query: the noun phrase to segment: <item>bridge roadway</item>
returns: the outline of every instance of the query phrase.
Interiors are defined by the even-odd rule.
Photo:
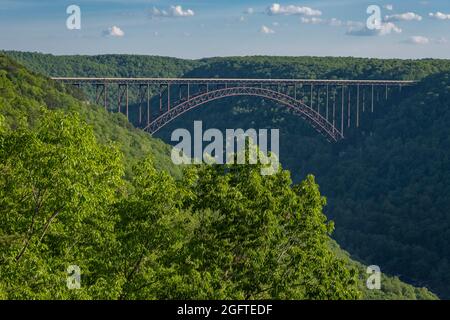
[[[99,77],[52,77],[52,79],[58,81],[66,83],[75,84],[87,83],[94,84],[102,84],[106,83],[117,84],[123,84],[127,83],[134,84],[172,84],[176,85],[189,84],[235,84],[239,85],[244,84],[250,85],[265,84],[296,85],[294,84],[313,85],[370,85],[374,85],[378,86],[383,85],[394,86],[405,85],[414,85],[417,81],[397,80],[351,80],[329,79],[254,79],[232,78],[131,78],[109,77],[97,78]]]

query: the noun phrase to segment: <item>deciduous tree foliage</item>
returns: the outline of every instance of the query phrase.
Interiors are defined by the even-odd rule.
[[[65,116],[59,113],[48,113],[36,129],[22,128],[3,134],[0,155],[0,227],[4,240],[1,250],[2,280],[6,284],[11,297],[24,298],[42,294],[46,297],[45,293],[54,294],[53,290],[61,286],[61,282],[56,277],[65,271],[64,263],[68,264],[72,260],[80,261],[81,266],[87,266],[90,259],[96,259],[92,254],[106,241],[102,236],[103,231],[112,227],[109,216],[108,208],[115,198],[115,193],[122,183],[123,167],[120,153],[116,149],[98,144],[91,128],[82,123],[78,116]]]
[[[327,222],[322,210],[325,201],[321,196],[312,175],[299,185],[293,186],[288,172],[280,169],[275,175],[261,177],[259,165],[245,165],[225,166],[215,165],[201,167],[192,183],[194,194],[186,204],[192,210],[201,212],[199,229],[188,248],[194,248],[195,256],[190,250],[186,253],[200,269],[209,272],[214,271],[220,276],[215,286],[224,290],[227,295],[237,299],[263,299],[267,298],[302,299],[348,299],[357,298],[355,270],[348,268],[331,253],[328,244],[332,224]]]
[[[66,115],[56,112],[46,114],[36,129],[22,128],[2,133],[0,196],[1,219],[0,228],[2,237],[1,256],[2,287],[8,298],[46,298],[201,299],[212,298],[231,299],[281,298],[290,299],[350,299],[359,297],[355,270],[351,270],[330,251],[328,243],[331,228],[322,212],[324,202],[312,177],[293,187],[288,172],[281,170],[273,176],[261,176],[259,166],[244,165],[220,166],[204,166],[190,170],[180,182],[165,173],[156,171],[151,161],[147,160],[137,166],[130,193],[121,192],[123,171],[121,157],[117,149],[98,144],[91,128],[82,123],[77,115]],[[65,288],[64,271],[72,263],[83,269],[83,290],[72,291]]]

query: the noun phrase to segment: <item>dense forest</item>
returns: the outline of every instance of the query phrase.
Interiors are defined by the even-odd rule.
[[[292,183],[289,172],[281,169],[275,176],[261,177],[255,166],[203,166],[186,168],[183,173],[171,165],[166,145],[133,128],[122,115],[107,114],[103,109],[77,99],[81,93],[61,86],[29,71],[2,55],[0,68],[2,129],[1,134],[1,185],[0,266],[3,277],[0,286],[0,298],[146,298],[233,298],[344,299],[367,298],[396,299],[435,298],[426,290],[406,285],[395,278],[384,277],[381,292],[364,289],[365,267],[351,260],[329,237],[334,225],[322,214],[325,202],[311,173],[315,173],[328,199],[327,215],[335,220],[337,240],[363,261],[380,266],[416,283],[445,292],[424,275],[410,274],[416,270],[406,258],[410,252],[403,250],[404,257],[383,255],[388,237],[387,230],[379,229],[371,207],[363,203],[373,194],[367,181],[365,193],[357,193],[354,171],[347,165],[362,166],[351,157],[377,136],[373,134],[353,137],[340,146],[330,146],[316,137],[310,128],[268,102],[249,99],[234,100],[192,113],[178,123],[197,117],[218,128],[234,122],[233,127],[263,125],[271,126],[282,121],[285,130],[294,129],[295,135],[282,137],[282,145],[290,147],[282,151],[281,162],[292,171],[296,184]],[[334,67],[331,59],[298,58],[289,65],[276,67],[277,59],[256,58],[216,59],[181,63],[171,74],[219,76],[224,63],[235,71],[253,75],[271,72],[272,77],[290,77],[282,70],[315,70],[315,77],[333,76],[346,77],[344,69],[356,71],[355,78],[385,72],[400,78],[422,78],[445,69],[446,61],[374,61],[371,66],[348,69],[352,64],[371,65],[365,60],[336,59]],[[75,69],[84,60],[103,61],[113,73],[100,75],[123,75],[124,64],[116,65],[107,57],[60,57],[58,61],[49,55],[8,53],[34,70],[49,75],[50,71]],[[428,215],[428,226],[416,225],[423,208],[417,207],[417,214],[392,220],[397,211],[385,210],[380,222],[389,223],[389,227],[431,227],[437,218]],[[77,292],[65,290],[65,267],[74,261],[80,261],[86,287]],[[144,66],[163,68],[173,60],[156,57],[110,56],[114,61],[135,60],[141,76],[149,76]],[[417,95],[431,88],[434,81],[440,81],[441,94],[448,93],[447,77],[443,74],[423,80]],[[372,231],[379,236],[376,244],[351,243],[358,236],[351,232],[367,227],[368,240]],[[388,120],[378,114],[379,119],[370,124],[374,134]],[[445,101],[439,93],[424,96],[434,102]],[[433,266],[426,256],[419,259],[425,269]],[[442,198],[432,210],[445,206],[445,194],[442,189]],[[335,170],[323,168],[341,158],[346,161],[336,164]],[[402,101],[395,112],[406,112],[407,102]],[[433,242],[443,250],[445,242],[433,238]],[[445,230],[445,210],[438,225]],[[369,171],[379,163],[375,157],[371,159]],[[431,252],[433,248],[423,241],[419,245]],[[286,162],[283,154],[297,150]],[[417,99],[411,99],[419,111],[423,110]],[[397,184],[394,167],[391,179],[390,184]],[[320,64],[322,59],[324,67],[311,69],[311,65]],[[393,229],[390,237],[399,237],[398,230]],[[397,239],[399,247],[410,239]],[[343,176],[328,178],[335,171]],[[385,191],[393,191],[392,185],[387,185]],[[403,263],[393,265],[394,257]],[[290,137],[295,143],[283,144]],[[433,236],[446,237],[444,231]],[[167,74],[154,70],[152,75]],[[378,145],[386,141],[386,137],[380,138]],[[438,258],[444,259],[445,249]],[[259,113],[256,107],[267,109]],[[310,152],[301,154],[308,146]],[[395,202],[399,208],[410,210]]]

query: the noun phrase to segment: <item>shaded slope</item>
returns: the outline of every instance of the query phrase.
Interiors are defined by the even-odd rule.
[[[329,170],[322,172],[319,180],[325,193],[329,198],[329,216],[338,221],[335,237],[339,243],[363,261],[381,264],[390,273],[399,274],[404,279],[416,284],[429,286],[443,297],[450,298],[450,246],[450,143],[450,73],[441,73],[428,78],[415,88],[414,92],[387,110],[385,116],[374,123],[372,136],[353,140],[353,144],[346,146],[330,165]]]

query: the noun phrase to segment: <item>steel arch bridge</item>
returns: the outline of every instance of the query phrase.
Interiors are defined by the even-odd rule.
[[[335,141],[339,140],[342,136],[331,123],[316,111],[310,108],[299,100],[296,100],[288,95],[268,89],[251,87],[233,87],[231,88],[225,88],[207,92],[181,103],[167,112],[161,115],[148,125],[144,129],[153,134],[163,127],[168,123],[184,113],[203,104],[223,98],[237,96],[255,96],[269,99],[280,103],[290,108],[297,114],[307,121],[320,133]]]
[[[401,91],[403,87],[414,85],[416,81],[364,80],[316,80],[294,79],[229,79],[149,78],[51,78],[57,81],[85,88],[87,84],[95,89],[96,103],[102,102],[106,110],[121,112],[124,104],[126,117],[129,118],[129,91],[135,89],[139,101],[138,116],[139,126],[149,133],[153,134],[175,119],[188,111],[201,106],[209,102],[229,97],[244,96],[260,97],[274,101],[286,107],[309,123],[315,130],[327,138],[331,142],[336,142],[344,138],[344,131],[352,127],[361,127],[361,114],[369,111],[373,113],[375,104],[382,99],[387,100],[394,87]],[[117,109],[109,102],[115,96],[117,100]],[[112,87],[118,90],[107,90]]]

